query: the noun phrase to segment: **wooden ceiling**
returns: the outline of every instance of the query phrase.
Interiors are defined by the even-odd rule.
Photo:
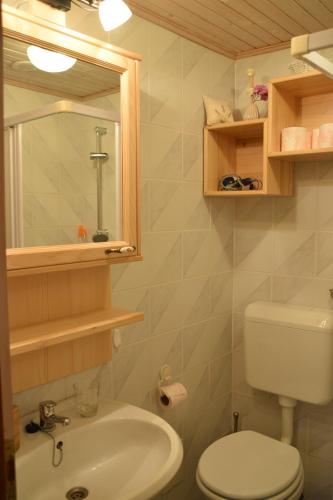
[[[5,83],[49,94],[76,100],[83,101],[106,95],[120,91],[120,75],[114,71],[78,60],[70,70],[62,73],[46,73],[35,68],[29,61],[27,55],[27,49],[28,45],[15,39],[3,37],[3,74]]]
[[[126,0],[134,13],[139,16],[220,53],[235,59],[288,47],[293,36],[319,31],[333,27],[333,0]]]

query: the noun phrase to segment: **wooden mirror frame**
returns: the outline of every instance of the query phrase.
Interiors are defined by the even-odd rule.
[[[59,51],[71,57],[118,72],[121,76],[121,132],[122,170],[122,221],[123,241],[112,241],[104,243],[89,243],[7,249],[7,271],[18,272],[34,268],[43,268],[53,266],[61,266],[78,263],[107,262],[111,263],[135,260],[141,260],[140,235],[139,179],[139,88],[138,67],[141,56],[61,26],[49,22],[8,6],[2,4],[3,36],[13,38],[30,44],[34,44],[46,49]],[[134,246],[136,250],[129,256],[107,252],[111,249],[116,249],[123,246]]]

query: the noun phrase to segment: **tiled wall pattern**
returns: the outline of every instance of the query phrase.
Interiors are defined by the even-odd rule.
[[[233,346],[233,408],[241,413],[241,424],[243,429],[255,429],[279,439],[280,427],[280,411],[276,397],[251,389],[245,382],[244,375],[242,337],[243,313],[247,304],[256,300],[271,300],[299,305],[332,308],[333,302],[329,295],[329,290],[333,284],[333,206],[332,202],[333,184],[333,171],[331,162],[323,163],[300,163],[295,166],[295,197],[290,198],[237,200],[235,212],[234,255]],[[318,407],[299,403],[296,410],[295,442],[302,453],[305,467],[306,486],[305,495],[306,500],[333,500],[333,405]],[[236,106],[242,111],[246,105],[246,69],[253,66],[256,71],[256,82],[261,83],[273,78],[289,74],[290,55],[288,50],[241,60],[236,62]]]
[[[103,216],[104,227],[110,230],[110,238],[115,239],[116,206],[115,185],[115,127],[113,123],[105,120],[68,113],[50,116],[22,125],[22,163],[24,231],[24,246],[74,243],[78,242],[78,226],[82,224],[88,229],[88,240],[90,241],[97,228],[96,170],[93,161],[89,159],[90,152],[94,152],[96,148],[95,126],[107,128],[107,133],[102,139],[102,149],[109,154],[109,159],[103,165]],[[61,99],[52,96],[17,87],[5,85],[5,116],[12,116],[31,109],[36,109]],[[115,102],[115,95],[110,99],[104,98],[103,104],[110,107],[111,99]],[[92,106],[101,107],[99,101],[90,101],[85,104]],[[9,168],[8,160],[5,167]]]
[[[99,22],[93,14],[77,18],[81,11],[77,10],[72,26],[78,30],[94,36],[107,38],[112,43],[142,53],[141,78],[142,190],[143,263],[113,266],[113,303],[144,311],[145,319],[143,323],[123,329],[123,345],[114,355],[112,363],[103,368],[103,394],[141,406],[162,415],[173,425],[183,439],[185,452],[184,465],[163,498],[178,500],[201,498],[194,481],[197,460],[207,445],[230,430],[231,394],[231,334],[233,242],[233,202],[229,200],[209,200],[202,197],[202,128],[204,121],[202,94],[220,96],[233,104],[234,68],[233,61],[183,39],[174,34],[135,17],[122,27],[106,35],[99,27]],[[171,366],[174,379],[185,384],[189,393],[189,399],[179,407],[165,412],[157,405],[156,390],[160,369],[166,362]],[[16,401],[26,411],[33,409],[40,400],[46,397],[60,400],[73,394],[72,383],[75,378],[92,377],[94,371],[66,379],[16,396]]]
[[[160,498],[171,500],[182,500],[202,498],[194,483],[194,472],[199,455],[209,443],[229,430],[231,407],[241,414],[241,427],[254,429],[277,438],[280,432],[280,411],[275,397],[252,389],[244,381],[242,334],[244,309],[249,302],[262,299],[332,308],[328,292],[333,280],[333,212],[331,200],[333,177],[331,164],[299,164],[295,167],[296,193],[295,198],[237,200],[210,200],[202,198],[202,93],[233,101],[234,76],[236,75],[236,116],[240,117],[247,103],[247,67],[255,67],[257,83],[290,73],[288,66],[291,62],[288,50],[233,62],[136,17],[108,35],[100,29],[97,16],[73,9],[69,24],[75,29],[143,54],[141,69],[142,169],[143,262],[113,267],[114,288],[113,299],[116,304],[145,311],[144,323],[123,329],[123,344],[109,365],[16,395],[16,400],[25,412],[32,411],[40,400],[51,397],[58,400],[71,396],[74,379],[93,378],[100,371],[103,394],[136,404],[162,415],[172,424],[182,437],[185,449],[184,465],[171,486]],[[296,414],[296,442],[303,455],[306,477],[306,500],[332,500],[333,462],[333,404],[321,408],[299,403]],[[168,412],[162,412],[155,401],[159,369],[165,362],[171,365],[175,379],[187,385],[189,397],[186,403]],[[231,310],[234,333],[231,340]]]

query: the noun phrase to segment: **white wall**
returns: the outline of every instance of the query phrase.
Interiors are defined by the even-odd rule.
[[[332,309],[333,302],[328,292],[333,284],[333,162],[309,163],[299,163],[295,165],[295,197],[289,198],[237,200],[235,212],[234,254],[233,347],[233,408],[241,413],[241,428],[258,430],[278,439],[280,432],[280,409],[275,397],[252,389],[246,384],[244,376],[242,333],[244,309],[248,303],[258,300],[267,300]],[[321,407],[299,404],[296,410],[296,427],[295,443],[302,454],[305,467],[306,489],[306,500],[332,500],[333,493],[333,404]],[[288,67],[292,61],[288,49],[278,52],[240,60],[236,64],[236,107],[243,111],[246,104],[246,69],[252,66],[256,72],[255,83],[266,83],[269,79],[290,74]]]
[[[145,311],[145,321],[141,324],[123,329],[123,345],[119,352],[115,352],[112,363],[102,369],[103,393],[115,398],[135,404],[161,414],[156,398],[159,369],[166,363],[170,364],[175,380],[182,381],[189,391],[189,399],[185,404],[162,414],[181,435],[186,450],[182,470],[174,482],[175,488],[163,497],[170,499],[201,498],[193,479],[198,458],[208,444],[230,429],[232,272],[233,258],[233,201],[204,199],[202,195],[202,129],[204,122],[202,95],[220,96],[233,104],[234,62],[163,29],[135,17],[122,27],[107,35],[99,29],[99,23],[94,14],[80,17],[72,16],[75,29],[108,40],[116,45],[142,53],[141,78],[142,193],[143,263],[113,266],[113,304]],[[15,399],[25,413],[34,408],[40,400],[47,398],[62,399],[73,394],[72,381],[82,377],[94,377],[95,369],[86,374],[73,377],[17,395]]]

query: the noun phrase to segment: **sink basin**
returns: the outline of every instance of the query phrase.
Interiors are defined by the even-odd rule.
[[[20,449],[16,456],[16,465],[18,500],[65,500],[69,490],[79,487],[88,490],[88,496],[84,497],[83,490],[74,490],[72,499],[86,498],[90,500],[146,500],[154,496],[167,485],[179,469],[183,456],[183,450],[180,438],[168,423],[154,414],[127,404],[113,401],[104,405],[96,417],[87,419],[74,416],[69,427],[65,428],[59,426],[53,434],[57,442],[61,440],[63,444],[63,459],[59,467],[55,468],[52,464],[53,441],[49,436],[41,432],[31,435],[22,436]],[[56,459],[60,452],[56,449]],[[67,410],[66,415],[72,416]]]

